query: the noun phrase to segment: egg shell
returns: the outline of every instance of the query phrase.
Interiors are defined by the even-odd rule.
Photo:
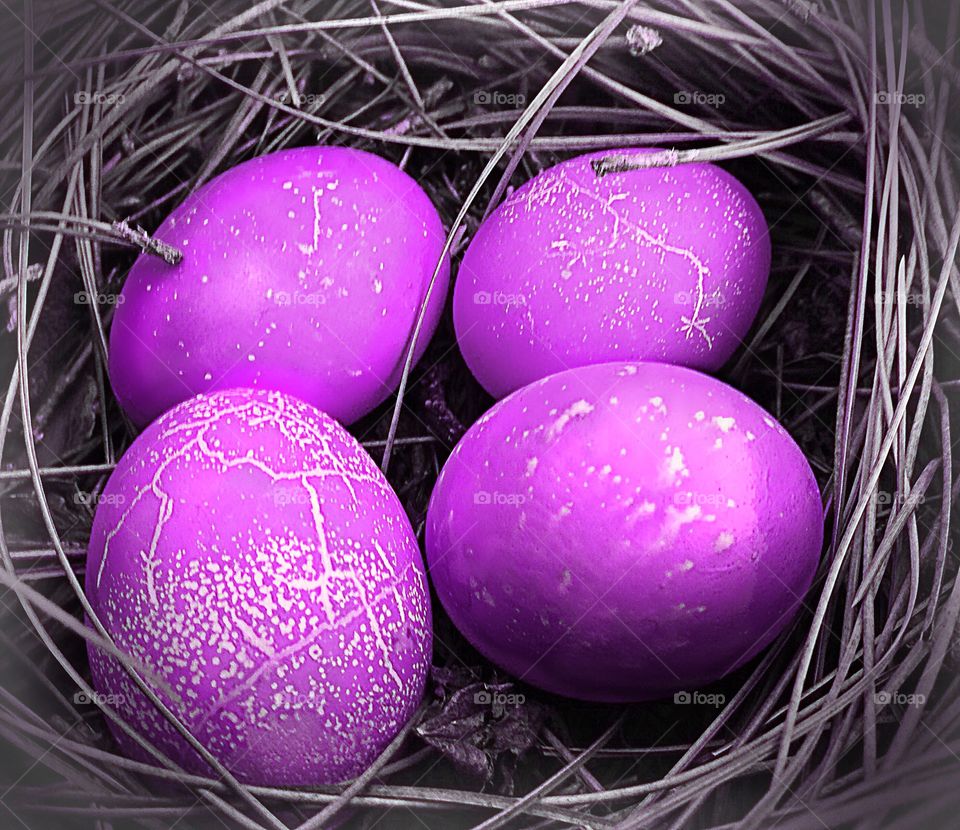
[[[568,370],[535,382],[500,401],[467,431],[443,468],[429,506],[426,538],[429,570],[437,594],[456,626],[482,654],[520,679],[561,695],[607,702],[639,701],[700,688],[742,665],[770,643],[794,615],[814,577],[822,541],[823,514],[817,484],[803,453],[780,425],[754,402],[723,382],[689,369],[662,364],[618,362]]]
[[[354,421],[383,401],[397,387],[410,336],[446,238],[439,216],[426,194],[409,175],[377,155],[349,148],[320,146],[285,150],[250,160],[223,173],[186,198],[157,229],[154,237],[181,250],[184,259],[175,267],[147,253],[137,259],[119,296],[110,337],[109,372],[115,394],[132,420],[142,426],[179,402],[199,393],[241,386],[275,388],[306,400],[346,424]],[[422,355],[443,307],[450,267],[445,260],[429,302],[415,356]]]
[[[241,781],[262,785],[307,786],[337,782],[362,772],[411,716],[421,698],[430,661],[432,634],[429,594],[416,538],[398,499],[369,455],[334,419],[299,400],[275,391],[238,389],[193,398],[165,414],[134,441],[107,482],[95,516],[86,566],[85,589],[96,614],[116,643],[164,682],[155,689],[194,736]],[[191,772],[210,771],[112,657],[89,648],[94,685],[140,733]],[[134,758],[150,760],[128,736],[110,724],[121,748]]]
[[[571,159],[541,172],[506,199],[480,227],[462,259],[454,289],[453,314],[460,348],[470,369],[487,391],[497,398],[546,375],[577,366],[619,360],[648,360],[684,365],[707,371],[718,369],[734,352],[757,315],[769,275],[771,251],[768,229],[758,203],[738,180],[714,164],[696,163],[607,174],[599,178],[590,163],[602,157],[649,155],[649,148],[597,152]]]

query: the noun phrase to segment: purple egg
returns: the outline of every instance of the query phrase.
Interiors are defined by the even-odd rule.
[[[532,383],[499,402],[469,429],[445,464],[429,506],[426,539],[429,571],[439,598],[455,624],[481,653],[523,681],[569,697],[611,702],[639,701],[700,688],[742,665],[768,645],[793,617],[816,572],[822,539],[822,507],[816,481],[802,452],[774,418],[737,390],[694,370],[662,364],[616,362],[572,369]]]
[[[307,786],[338,782],[362,772],[412,715],[422,695],[431,654],[432,633],[429,596],[417,541],[401,504],[370,456],[334,419],[291,396],[263,390],[237,389],[196,397],[167,412],[135,440],[110,477],[97,510],[90,541],[85,586],[93,608],[114,641],[167,685],[155,690],[193,735],[240,780],[260,785]],[[91,647],[89,653],[95,689],[111,699],[125,720],[189,771],[210,771],[136,686],[116,660]],[[112,729],[122,749],[136,759],[150,760],[124,733]]]
[[[758,204],[740,182],[715,164],[695,163],[596,176],[590,162],[606,156],[634,156],[652,152],[646,148],[590,153],[551,167],[517,189],[480,227],[459,267],[453,302],[454,322],[461,350],[476,379],[496,398],[544,376],[573,367],[618,360],[649,360],[688,366],[708,371],[717,369],[734,353],[758,312],[769,274],[771,253],[768,229]]]
[[[279,389],[307,401],[345,423],[353,422],[383,401],[396,388],[417,315],[444,244],[444,231],[435,207],[414,179],[387,160],[363,151],[339,147],[307,147],[278,152],[240,164],[207,183],[178,206],[156,231],[155,237],[181,250],[184,259],[175,267],[152,255],[140,255],[130,272],[119,299],[111,331],[109,370],[114,391],[131,420],[143,426],[172,406],[198,393],[241,386]],[[450,266],[445,262],[433,291],[417,349],[418,358],[426,347],[444,304]]]

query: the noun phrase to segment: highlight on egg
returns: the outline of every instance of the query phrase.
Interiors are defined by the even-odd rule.
[[[147,253],[137,259],[119,296],[110,336],[109,373],[116,396],[131,419],[141,427],[182,400],[202,392],[243,386],[278,389],[303,399],[345,423],[352,423],[387,398],[397,387],[409,342],[446,238],[441,221],[428,196],[406,172],[379,156],[353,148],[318,146],[278,151],[235,166],[187,197],[159,227],[153,237],[182,251],[182,261],[175,266]],[[422,355],[443,307],[450,267],[445,259],[431,293],[415,355]]]
[[[371,763],[412,715],[423,694],[432,648],[430,599],[418,543],[400,502],[368,454],[334,419],[299,400],[275,391],[236,389],[193,398],[163,415],[134,441],[107,482],[92,528],[84,586],[94,612],[116,644],[160,681],[154,690],[200,743],[242,781],[259,785],[308,786],[334,783],[357,775]],[[121,717],[189,772],[209,773],[207,766],[138,688],[117,660],[92,646],[88,648],[95,690],[111,699]],[[110,723],[117,741],[130,757],[152,761],[125,733]]]
[[[454,287],[453,310],[458,343],[470,370],[489,393],[497,398],[547,375],[572,367],[618,360],[650,360],[714,371],[728,360],[747,333],[759,309],[769,275],[771,251],[768,229],[758,202],[736,178],[715,164],[692,163],[597,174],[592,163],[612,156],[629,160],[653,152],[648,149],[628,149],[584,154],[547,169],[517,189],[481,225],[463,257]]]
[[[816,573],[823,534],[823,512],[816,480],[804,455],[785,430],[758,405],[722,381],[686,368],[654,363],[617,362],[570,369],[530,384],[499,402],[468,430],[443,468],[429,506],[426,534],[428,568],[438,597],[456,626],[482,654],[521,680],[558,694],[589,700],[619,702],[649,700],[699,688],[742,666],[770,643],[793,618]]]

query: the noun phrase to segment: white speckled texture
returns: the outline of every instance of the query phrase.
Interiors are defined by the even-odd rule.
[[[757,315],[768,278],[771,252],[768,229],[759,206],[742,184],[716,165],[696,163],[595,176],[590,161],[606,156],[631,156],[652,151],[635,149],[588,154],[557,164],[523,185],[492,213],[472,240],[459,269],[454,292],[454,321],[461,350],[475,377],[496,398],[544,376],[567,368],[615,360],[650,360],[689,366],[708,371],[717,369],[731,356]]]
[[[525,681],[563,695],[601,701],[645,700],[698,688],[739,667],[770,643],[794,615],[815,574],[822,542],[823,514],[816,480],[800,448],[764,410],[732,387],[692,369],[653,363],[610,363],[564,371],[529,385],[502,400],[470,428],[445,464],[428,509],[427,565],[438,596],[459,629],[488,658]]]
[[[195,736],[241,780],[264,785],[315,785],[335,782],[361,773],[409,718],[420,700],[430,662],[432,635],[429,596],[417,541],[401,504],[369,455],[335,420],[296,399],[277,392],[239,389],[193,398],[160,417],[135,441],[110,477],[94,522],[86,568],[86,590],[96,613],[118,644],[153,670],[174,692],[160,694]],[[189,770],[204,771],[204,763],[173,730],[114,659],[90,649],[95,688],[102,693],[119,696],[119,713]],[[122,749],[147,761],[124,734],[114,730]]]
[[[182,250],[184,260],[175,267],[150,254],[139,257],[126,279],[111,329],[109,369],[114,392],[131,419],[141,426],[193,394],[241,386],[275,388],[297,396],[348,424],[380,404],[396,387],[415,320],[446,237],[438,214],[425,193],[411,177],[384,158],[351,148],[308,147],[282,151],[248,161],[228,170],[185,199],[161,225],[154,236]],[[416,356],[425,349],[444,305],[450,266],[445,261],[433,291]]]

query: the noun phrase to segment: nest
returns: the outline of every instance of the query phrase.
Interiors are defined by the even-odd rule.
[[[951,538],[952,506],[960,489],[952,456],[955,392],[951,363],[960,350],[958,143],[948,119],[960,82],[953,54],[960,13],[919,3],[784,0],[615,2],[611,0],[281,0],[164,4],[133,0],[28,0],[2,11],[2,194],[1,367],[8,384],[0,417],[0,542],[3,620],[0,731],[4,745],[1,805],[31,827],[465,827],[908,827],[947,824],[956,807],[960,726],[955,640],[960,590]],[[695,159],[721,162],[754,192],[772,228],[774,267],[761,315],[744,346],[720,375],[774,413],[803,448],[819,479],[828,514],[821,569],[799,617],[760,658],[707,691],[717,705],[591,706],[514,685],[475,653],[437,609],[435,666],[424,706],[389,752],[353,783],[305,791],[250,787],[132,762],[118,754],[88,683],[79,579],[96,496],[132,436],[103,372],[111,315],[123,278],[140,249],[175,258],[148,234],[185,195],[235,163],[284,147],[317,143],[361,146],[398,162],[426,188],[447,224],[454,263],[483,216],[511,188],[569,154],[628,146],[664,147],[659,165]],[[437,471],[463,430],[491,404],[458,357],[448,310],[428,350],[394,398],[351,430],[384,467],[419,532]],[[478,706],[478,690],[515,695],[509,707]]]

